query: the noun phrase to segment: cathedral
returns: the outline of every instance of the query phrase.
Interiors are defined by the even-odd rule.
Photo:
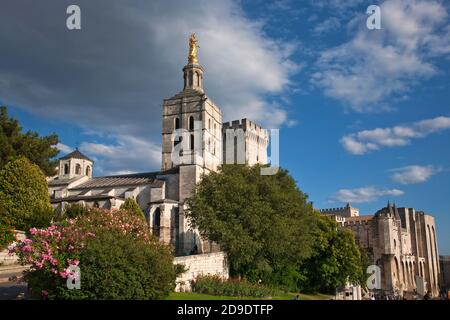
[[[128,197],[135,199],[145,214],[151,231],[163,242],[173,246],[177,255],[181,256],[191,253],[205,253],[218,251],[217,245],[200,237],[198,231],[192,228],[185,216],[186,206],[185,202],[202,175],[217,170],[222,163],[231,163],[264,164],[268,162],[267,149],[269,142],[269,132],[252,121],[245,119],[223,123],[221,109],[204,93],[204,68],[198,63],[197,48],[197,40],[194,33],[189,40],[188,64],[183,68],[183,90],[168,99],[164,99],[162,107],[162,156],[161,171],[98,177],[93,176],[95,162],[78,150],[59,158],[58,174],[48,180],[49,192],[52,206],[62,213],[67,205],[75,203],[87,206],[109,209],[119,209]]]

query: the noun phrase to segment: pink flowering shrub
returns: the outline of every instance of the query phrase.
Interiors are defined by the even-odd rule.
[[[72,219],[64,220],[45,229],[30,228],[30,238],[18,243],[10,248],[10,253],[16,253],[23,265],[31,265],[31,269],[24,274],[24,280],[28,282],[32,297],[47,299],[82,299],[125,298],[116,292],[111,296],[105,288],[109,283],[103,284],[103,288],[97,290],[96,286],[103,281],[102,277],[107,277],[108,273],[114,273],[114,269],[123,276],[121,282],[124,287],[129,286],[129,275],[121,269],[135,268],[138,273],[133,275],[133,281],[137,278],[146,279],[144,273],[152,267],[146,264],[157,264],[158,260],[164,262],[169,271],[174,269],[172,262],[173,258],[168,247],[163,245],[150,235],[147,225],[138,217],[122,210],[111,211],[96,209],[89,209],[89,213]],[[82,290],[69,290],[66,285],[67,278],[71,275],[69,266],[79,266],[81,271]],[[143,265],[133,266],[133,261],[128,261],[127,257],[138,248],[148,256],[138,260]],[[175,281],[175,272],[169,275],[168,285]],[[149,298],[148,294],[141,290],[142,298]],[[131,294],[125,297],[131,298],[136,297]],[[104,256],[109,250],[111,256]],[[113,287],[118,285],[111,281]]]

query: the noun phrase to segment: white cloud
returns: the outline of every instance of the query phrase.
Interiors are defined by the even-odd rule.
[[[363,203],[372,202],[383,196],[401,196],[405,193],[401,190],[397,189],[381,189],[373,186],[364,187],[353,189],[341,189],[331,196],[329,199],[332,202],[342,202],[359,203]]]
[[[115,172],[131,170],[148,170],[158,162],[153,151],[161,144],[161,101],[181,91],[183,83],[182,69],[187,60],[189,34],[195,31],[199,40],[199,60],[205,70],[204,77],[205,93],[223,109],[224,121],[249,118],[267,127],[277,128],[289,121],[286,107],[277,101],[291,85],[291,77],[300,67],[290,59],[296,48],[296,43],[273,39],[264,33],[264,23],[252,20],[245,15],[239,1],[228,0],[214,1],[193,0],[188,3],[184,0],[126,1],[78,0],[77,4],[82,8],[82,31],[68,32],[63,21],[67,5],[62,1],[43,0],[38,2],[17,0],[3,4],[0,13],[0,30],[14,30],[14,32],[0,32],[0,43],[8,43],[8,50],[0,50],[0,96],[3,103],[21,107],[41,116],[55,118],[80,126],[84,129],[100,132],[117,137],[117,142],[110,144],[85,143],[79,146],[90,156],[99,156],[99,172]],[[111,157],[107,158],[111,151],[124,161],[121,165]],[[134,142],[124,141],[132,136],[136,137]],[[24,67],[23,61],[33,61]]]
[[[64,154],[67,154],[73,151],[74,149],[71,147],[62,143],[58,143],[56,146],[57,149]]]
[[[339,19],[335,17],[331,17],[331,18],[326,19],[316,25],[313,30],[315,34],[319,34],[319,35],[327,32],[333,29],[336,29],[340,27],[341,25],[341,23]]]
[[[131,173],[140,171],[142,172],[154,170],[158,170],[161,164],[161,150],[160,146],[143,139],[125,135],[120,135],[116,137],[116,144],[108,144],[87,142],[83,142],[80,146],[79,150],[95,160],[94,170],[96,175],[106,175]]]
[[[386,109],[382,102],[389,97],[400,97],[410,90],[420,80],[429,78],[438,72],[430,57],[450,54],[450,40],[448,26],[448,14],[443,4],[437,1],[409,0],[399,0],[397,1],[386,1],[381,4],[381,18],[382,30],[367,30],[365,20],[367,16],[363,13],[349,23],[349,27],[357,28],[356,33],[351,40],[341,45],[322,52],[317,62],[317,70],[312,77],[312,82],[323,89],[325,94],[342,102],[346,107],[359,112],[374,111],[382,111]]]
[[[433,175],[442,170],[431,165],[427,166],[411,165],[412,166],[407,166],[390,170],[393,173],[391,177],[393,181],[397,182],[404,185],[413,184],[425,182]]]
[[[393,147],[402,146],[410,144],[412,139],[424,138],[430,134],[450,129],[450,117],[441,116],[434,118],[420,121],[408,124],[400,125],[389,128],[378,128],[371,130],[365,130],[344,136],[340,141],[346,150],[351,154],[360,155],[367,153],[374,150],[378,150],[385,147]]]
[[[141,136],[160,133],[161,100],[177,93],[182,89],[182,68],[187,63],[188,37],[191,32],[196,32],[199,42],[199,60],[205,69],[205,92],[223,109],[225,121],[248,117],[269,127],[278,127],[288,120],[285,108],[268,103],[267,96],[279,95],[291,85],[290,77],[300,69],[290,58],[297,46],[294,42],[273,40],[263,32],[264,22],[250,20],[242,10],[239,2],[230,0],[216,1],[189,1],[175,0],[130,2],[92,1],[82,0],[78,2],[86,16],[84,27],[78,36],[62,28],[55,28],[60,22],[60,4],[44,0],[34,4],[27,3],[28,10],[24,11],[20,0],[3,6],[0,15],[0,29],[16,29],[14,35],[7,33],[0,34],[0,41],[8,44],[8,52],[0,51],[0,59],[4,62],[0,68],[0,95],[5,103],[22,106],[34,112],[60,118],[118,134],[127,134],[131,131]],[[23,60],[34,61],[26,70],[20,67]],[[40,13],[47,10],[45,23]],[[31,30],[39,30],[39,40]]]

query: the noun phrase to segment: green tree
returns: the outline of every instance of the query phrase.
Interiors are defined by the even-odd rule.
[[[133,214],[140,218],[144,221],[147,221],[143,212],[136,201],[132,198],[127,198],[120,208],[121,209],[128,211]]]
[[[30,131],[23,133],[19,122],[15,119],[9,118],[6,107],[2,106],[0,109],[0,170],[11,160],[23,155],[40,167],[43,172],[48,176],[51,176],[55,174],[55,169],[57,165],[57,161],[53,160],[59,152],[56,146],[58,142],[58,136],[54,134],[48,136],[40,137],[36,132]]]
[[[88,214],[90,210],[90,208],[82,204],[74,203],[65,206],[64,211],[64,213],[61,218],[66,218],[71,219],[80,216]]]
[[[305,281],[303,284],[303,288],[308,291],[319,292],[326,292],[331,293],[338,287],[345,285],[347,282],[355,284],[361,284],[364,278],[363,267],[363,260],[357,246],[352,232],[348,230],[339,228],[336,222],[325,216],[317,216],[318,227],[315,231],[315,239],[313,251],[313,255],[303,263],[303,272],[305,276]]]
[[[26,157],[21,157],[9,162],[0,172],[0,201],[1,205],[0,220],[3,221],[8,220],[17,230],[27,230],[31,227],[45,227],[50,221],[53,215],[53,211],[51,207],[48,192],[47,183],[44,175],[37,165],[33,164]]]
[[[260,174],[260,166],[225,165],[217,172],[213,172],[203,177],[187,201],[189,209],[187,215],[191,220],[192,225],[199,228],[201,235],[219,244],[227,252],[230,263],[230,270],[233,275],[244,277],[251,281],[261,280],[266,283],[292,288],[297,288],[299,282],[303,280],[299,267],[302,261],[311,254],[311,247],[313,239],[311,233],[314,228],[314,211],[305,194],[300,191],[286,170],[280,170],[277,174],[270,176],[264,176]]]

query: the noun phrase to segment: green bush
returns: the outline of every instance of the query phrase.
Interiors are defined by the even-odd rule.
[[[217,276],[205,276],[199,275],[192,283],[192,288],[193,292],[218,296],[228,296],[251,297],[268,297],[277,294],[278,290],[264,285],[251,283],[244,280],[225,280]]]
[[[7,224],[0,222],[0,251],[4,249],[15,240],[15,231],[13,227]]]
[[[147,221],[143,212],[136,201],[132,198],[127,198],[124,203],[124,204],[121,205],[120,209],[126,210],[138,217],[144,221]]]
[[[78,204],[74,203],[76,204],[71,204],[67,205],[64,209],[64,214],[63,216],[69,219],[70,219],[84,215],[88,213],[90,209],[84,205]]]
[[[173,264],[173,257],[169,246],[164,245],[150,235],[148,228],[142,220],[125,210],[118,210],[112,211],[97,209],[90,209],[86,214],[73,219],[65,219],[43,230],[31,229],[31,239],[26,239],[18,244],[13,251],[18,254],[21,263],[31,265],[30,269],[25,275],[33,298],[68,299],[164,299],[175,289],[175,280],[178,273],[184,271]],[[81,289],[68,289],[66,283],[68,274],[67,268],[73,264],[78,265],[81,272]]]
[[[9,162],[0,172],[0,202],[2,205],[1,213],[1,218],[10,220],[16,229],[25,231],[37,224],[38,227],[48,226],[52,218],[53,211],[51,207],[48,192],[47,183],[44,175],[37,165],[32,164],[26,157],[21,157]]]

